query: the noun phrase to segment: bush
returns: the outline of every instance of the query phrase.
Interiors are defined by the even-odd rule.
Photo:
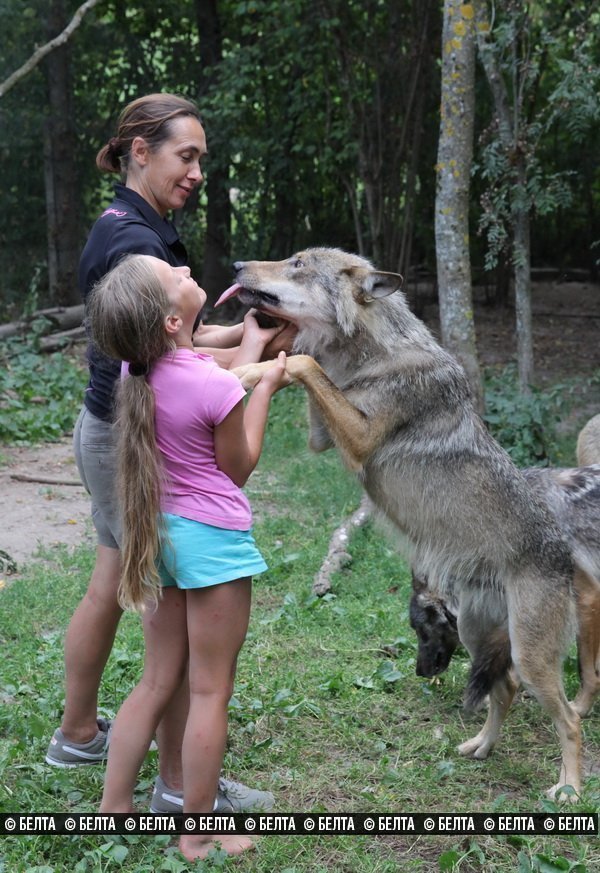
[[[28,445],[45,441],[55,441],[72,429],[82,401],[88,373],[74,355],[57,352],[50,355],[38,353],[23,341],[11,340],[0,348],[0,443],[16,445]]]

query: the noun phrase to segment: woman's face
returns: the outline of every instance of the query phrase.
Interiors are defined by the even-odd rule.
[[[155,151],[150,151],[144,139],[138,136],[132,143],[131,155],[126,184],[146,199],[155,210],[164,218],[169,211],[183,207],[191,193],[202,182],[201,161],[206,153],[206,140],[204,130],[198,120],[192,116],[181,116],[172,120],[170,124],[171,136]]]

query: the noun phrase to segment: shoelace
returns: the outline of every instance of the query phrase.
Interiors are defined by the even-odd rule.
[[[245,793],[242,786],[238,783],[228,780],[223,777],[219,777],[219,790],[224,794],[233,796],[241,799]]]

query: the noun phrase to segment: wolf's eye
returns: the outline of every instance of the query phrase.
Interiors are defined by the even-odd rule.
[[[299,258],[298,258],[294,260],[293,265],[294,268],[300,268],[304,266],[304,265],[303,261]]]

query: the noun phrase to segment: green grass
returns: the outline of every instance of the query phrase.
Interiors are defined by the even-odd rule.
[[[498,748],[487,763],[461,759],[455,745],[479,729],[484,715],[464,716],[460,703],[469,664],[464,656],[455,657],[448,671],[433,683],[415,676],[415,640],[407,620],[410,574],[389,540],[372,524],[358,531],[351,544],[352,564],[334,578],[334,592],[319,600],[310,591],[334,529],[359,503],[360,491],[332,451],[316,457],[307,450],[304,399],[300,390],[290,389],[275,396],[263,458],[247,489],[256,514],[256,537],[271,569],[255,580],[251,628],[240,659],[231,715],[225,770],[236,779],[275,791],[279,812],[535,812],[555,809],[543,793],[557,778],[559,745],[547,717],[532,699],[521,699],[511,710]],[[0,812],[96,811],[101,793],[102,767],[57,772],[42,763],[48,739],[60,719],[62,706],[62,637],[68,620],[86,586],[93,560],[92,551],[82,547],[74,555],[59,549],[44,554],[0,595]],[[456,868],[463,871],[592,871],[600,868],[598,840],[575,837],[459,837],[265,836],[251,857],[225,861],[225,868],[260,873],[388,873]],[[35,837],[5,837],[0,844],[0,873],[89,873],[187,870],[169,837]],[[137,616],[125,615],[101,689],[102,713],[112,716],[142,669],[142,641]],[[146,810],[156,767],[155,753],[150,753],[141,773],[136,798],[139,810]],[[584,795],[573,811],[600,810],[600,778],[587,778]],[[599,760],[600,732],[597,714],[585,723],[586,756]],[[565,666],[570,694],[578,686],[573,652]],[[218,858],[191,869],[207,870],[223,864]]]

